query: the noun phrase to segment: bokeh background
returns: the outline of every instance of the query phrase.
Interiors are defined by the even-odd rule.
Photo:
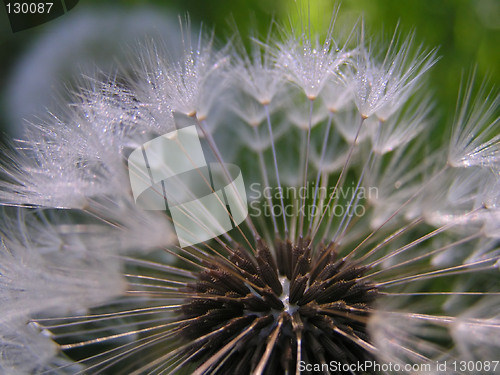
[[[81,74],[92,74],[96,71],[112,72],[117,66],[127,64],[125,59],[138,50],[133,47],[150,39],[161,40],[174,51],[179,42],[179,26],[178,15],[184,17],[188,14],[194,28],[202,24],[207,30],[214,30],[216,38],[222,41],[233,35],[236,27],[243,38],[250,33],[265,35],[273,19],[279,24],[292,22],[300,17],[309,17],[314,29],[320,30],[327,26],[337,3],[330,0],[293,1],[289,0],[166,0],[81,0],[75,8],[57,20],[17,33],[11,33],[5,8],[0,9],[0,128],[1,138],[21,137],[24,121],[37,121],[36,117],[44,115],[49,110],[57,112],[58,103],[64,101],[67,89],[77,85]],[[362,15],[369,35],[390,37],[398,24],[402,34],[415,30],[417,42],[428,48],[439,47],[440,61],[429,74],[432,89],[436,98],[436,116],[443,119],[452,117],[462,74],[476,69],[478,82],[488,78],[491,83],[500,83],[500,0],[343,0],[341,5],[337,24],[352,26]]]

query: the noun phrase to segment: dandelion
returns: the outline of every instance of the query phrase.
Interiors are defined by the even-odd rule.
[[[0,370],[6,374],[221,374],[366,373],[461,372],[454,361],[470,360],[476,373],[495,373],[499,366],[494,355],[500,351],[500,279],[498,134],[495,91],[480,90],[475,99],[468,88],[452,126],[451,142],[432,150],[427,131],[432,124],[432,99],[417,95],[427,71],[435,62],[434,52],[413,47],[413,35],[399,44],[397,34],[380,55],[366,45],[367,36],[356,28],[341,48],[332,26],[323,39],[305,30],[255,43],[251,52],[229,45],[217,51],[212,39],[201,35],[195,44],[185,33],[185,54],[177,63],[163,57],[158,48],[146,47],[133,75],[125,85],[122,80],[91,81],[78,92],[62,114],[52,115],[42,124],[33,124],[15,150],[7,151],[1,168],[0,197],[5,215],[1,221],[0,274]],[[183,124],[196,125],[205,157],[220,164],[226,178],[230,173],[227,161],[240,166],[247,189],[249,217],[237,228],[187,247],[178,246],[171,211],[145,211],[135,204],[128,178],[127,156],[145,143]],[[217,221],[212,211],[197,211],[189,231],[193,237],[211,229],[196,222],[197,214]],[[196,186],[187,185],[174,195],[193,196],[198,189],[212,188],[208,177]],[[163,188],[162,198],[172,198]]]

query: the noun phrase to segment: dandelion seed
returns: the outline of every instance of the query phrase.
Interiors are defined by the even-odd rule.
[[[355,102],[362,116],[366,118],[374,114],[381,120],[386,120],[407,101],[410,96],[417,91],[421,82],[420,77],[436,62],[435,51],[426,52],[420,47],[414,48],[413,43],[413,34],[398,45],[399,35],[395,33],[387,50],[382,62],[376,60],[371,48],[362,46],[356,57],[354,68],[350,73],[346,73],[343,78],[347,87],[353,92]]]
[[[488,93],[486,84],[481,85],[477,94],[473,97],[474,79],[473,73],[468,84],[464,89],[458,102],[457,117],[454,124],[452,138],[452,143],[449,150],[448,160],[453,166],[492,165],[498,167],[499,157],[500,138],[498,134],[499,122],[498,114],[495,118],[495,114],[499,106],[500,96],[492,90]]]

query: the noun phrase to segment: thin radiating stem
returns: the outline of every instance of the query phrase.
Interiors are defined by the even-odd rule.
[[[322,165],[324,161],[329,136],[333,118],[333,113],[329,111],[329,115],[325,131],[322,147],[319,165],[317,174],[316,179],[314,195],[313,199],[312,212],[310,221],[309,226],[308,233],[311,233],[311,231],[315,216],[317,196],[318,195],[319,185],[321,174]]]
[[[229,184],[232,180],[228,171],[221,154],[211,134],[208,130],[206,126],[206,120],[196,121],[203,134],[208,141],[209,146],[223,170],[227,180]],[[254,238],[258,238],[257,230],[247,214],[245,221],[252,232]],[[250,242],[239,226],[238,225],[238,230],[243,237],[245,241],[250,247],[250,248],[254,249],[253,245]],[[236,196],[238,196],[240,200],[239,204],[242,204],[241,198],[238,192],[236,192]],[[233,189],[237,189],[234,186]]]
[[[381,224],[364,238],[346,257],[347,259],[351,259],[359,249],[361,249],[364,244],[384,227],[410,203],[414,199],[436,178],[440,175],[446,171],[449,165],[447,163],[443,168],[424,183],[397,209],[393,212],[389,218],[388,218]],[[366,258],[367,254],[361,258],[363,259]],[[423,218],[419,219],[423,221]]]
[[[267,173],[267,168],[266,166],[262,149],[259,146],[258,151],[259,163],[261,171],[264,187],[268,187],[270,186]],[[279,233],[277,225],[276,218],[273,214],[270,214],[273,224],[275,235]],[[256,126],[252,127],[258,144],[260,144],[260,136],[258,130]],[[267,199],[271,210],[271,213],[274,212],[274,206],[272,200],[272,196],[268,195]]]
[[[323,221],[335,196],[335,200],[333,206],[336,204],[338,197],[337,191],[348,169],[354,149],[362,127],[366,117],[360,116],[360,120],[355,137],[351,146],[349,150],[348,155],[344,164],[341,171],[334,188],[330,196],[326,206],[322,214],[319,222],[311,237],[311,244],[315,237],[318,232],[322,222]]]
[[[285,214],[285,210],[283,198],[283,193],[281,184],[280,180],[279,171],[276,152],[275,142],[272,129],[272,125],[270,116],[269,105],[268,104],[264,105],[264,106],[271,143],[271,147],[273,156],[274,167],[277,180],[279,195],[280,193],[280,200],[282,212],[284,229],[285,231],[285,238],[288,238],[288,228]]]
[[[309,154],[311,139],[312,122],[313,110],[314,99],[309,99],[309,113],[308,122],[307,137],[305,153],[305,157],[303,175],[303,183],[302,185],[305,191],[307,188],[307,181],[309,158]],[[305,202],[307,194],[302,194],[301,203],[300,218],[299,229],[300,237],[304,236],[303,235],[303,228],[305,216]]]
[[[494,263],[488,266],[476,268],[472,267],[490,262],[498,261],[498,257],[494,257],[486,259],[471,263],[428,272],[415,275],[408,276],[387,281],[378,283],[376,287],[380,287],[390,285],[395,285],[412,281],[416,281],[435,277],[447,276],[466,273],[493,269],[497,267]]]

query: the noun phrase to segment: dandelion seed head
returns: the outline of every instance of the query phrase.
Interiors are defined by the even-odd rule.
[[[158,84],[166,91],[159,99],[159,103],[163,102],[165,97],[171,96],[171,107],[174,112],[178,112],[190,117],[196,116],[201,119],[207,118],[206,117],[211,105],[218,95],[217,87],[219,86],[216,76],[217,70],[223,69],[228,62],[226,58],[220,56],[212,51],[211,45],[200,41],[205,46],[200,49],[191,49],[186,51],[184,59],[179,65],[172,68],[167,67],[164,74],[159,79]]]
[[[499,351],[500,347],[500,343],[499,339],[500,327],[498,324],[498,306],[499,302],[497,296],[493,296],[489,301],[483,301],[474,305],[467,313],[462,315],[452,327],[452,333],[458,344],[458,348],[461,358],[468,360],[481,358],[485,360]],[[488,324],[482,325],[477,322],[483,318]],[[464,340],[465,335],[472,336],[472,340]],[[478,350],[480,347],[485,349]]]
[[[0,337],[2,344],[0,347],[0,369],[4,375],[13,375],[21,373],[33,373],[33,372],[47,369],[46,364],[50,362],[56,356],[58,349],[56,344],[48,337],[42,334],[39,329],[32,325],[27,325],[21,320],[14,320],[7,323],[0,323]]]
[[[1,323],[7,323],[15,319],[20,320],[21,316],[28,317],[35,313],[46,311],[55,314],[66,314],[70,311],[81,310],[100,303],[121,294],[125,287],[120,275],[113,262],[97,253],[92,254],[92,249],[83,249],[79,252],[68,254],[62,259],[57,258],[61,251],[47,251],[44,256],[33,251],[30,245],[4,239],[2,244],[1,261],[0,299],[3,305]],[[61,238],[61,248],[65,243]]]
[[[257,247],[257,253],[254,257],[244,249],[236,249],[229,258],[229,264],[207,264],[207,270],[200,274],[196,282],[187,286],[197,297],[188,299],[183,307],[183,316],[188,322],[184,325],[183,334],[198,344],[188,346],[188,355],[195,354],[198,361],[207,364],[219,348],[216,342],[228,340],[232,335],[241,334],[245,350],[234,354],[232,361],[224,364],[219,371],[234,372],[259,371],[265,366],[265,373],[295,372],[298,367],[297,356],[312,362],[369,360],[373,357],[369,351],[352,343],[349,337],[358,337],[367,340],[366,319],[370,312],[369,307],[377,295],[376,287],[368,282],[361,282],[356,279],[365,274],[365,269],[338,258],[334,245],[322,246],[314,253],[304,239],[295,245],[288,242],[280,242],[275,245],[276,255],[272,254],[267,245],[261,241]],[[272,340],[265,342],[265,338],[270,336]]]
[[[242,90],[262,105],[266,105],[270,104],[282,87],[283,83],[282,73],[273,62],[274,58],[271,54],[271,47],[254,40],[250,54],[245,51],[243,47],[238,48],[244,51],[237,55],[235,65],[234,74],[234,78],[237,84],[241,86]]]
[[[308,99],[312,100],[316,99],[329,79],[331,79],[332,73],[335,73],[339,67],[347,61],[349,55],[343,53],[331,45],[330,34],[324,43],[314,42],[303,36],[302,44],[294,39],[285,44],[280,47],[280,53],[277,58],[277,63],[287,78],[303,90]]]
[[[474,83],[475,72],[473,72],[467,84],[460,93],[457,104],[457,112],[452,132],[452,141],[450,145],[448,156],[448,160],[450,164],[456,167],[485,166],[493,166],[498,169],[500,153],[500,137],[498,136],[499,122],[498,110],[500,102],[500,97],[494,89],[488,89],[486,82],[482,83],[477,90]]]
[[[335,113],[341,110],[347,106],[352,103],[352,93],[350,90],[346,90],[344,85],[341,82],[339,78],[335,79],[331,79],[326,82],[324,87],[322,91],[322,95],[321,97],[325,105],[329,112]]]
[[[386,120],[405,103],[408,98],[417,91],[421,83],[421,77],[436,62],[435,51],[427,52],[423,51],[421,47],[417,47],[414,55],[413,34],[399,44],[399,35],[395,33],[384,58],[382,62],[374,60],[373,47],[362,47],[355,57],[354,68],[344,74],[343,79],[346,85],[352,91],[356,105],[364,117],[369,117],[374,114],[381,120]]]
[[[366,361],[426,364],[442,359],[481,358],[480,349],[488,340],[488,327],[498,327],[495,302],[484,302],[498,293],[498,285],[490,282],[499,274],[497,134],[494,117],[496,99],[485,101],[470,94],[459,110],[448,148],[434,147],[427,136],[433,123],[433,98],[418,95],[427,70],[435,63],[435,52],[415,45],[413,34],[404,39],[396,32],[381,55],[362,37],[359,43],[336,41],[332,26],[323,40],[308,30],[286,32],[254,43],[248,52],[238,44],[217,48],[213,36],[182,31],[184,54],[177,60],[165,56],[155,45],[140,46],[138,61],[122,76],[88,78],[63,111],[29,127],[26,137],[1,163],[0,202],[7,207],[1,233],[0,299],[2,303],[0,365],[12,372],[172,374],[244,373],[265,374],[297,372],[301,362],[354,364]],[[238,165],[247,188],[248,218],[219,236],[200,219],[218,224],[214,210],[223,207],[230,220],[235,213],[222,192],[215,208],[186,212],[197,219],[183,231],[212,238],[184,247],[174,232],[175,219],[167,192],[156,191],[169,207],[168,211],[147,211],[135,204],[126,157],[159,136],[179,141],[173,130],[195,125],[203,154],[231,178],[226,162]],[[178,188],[175,197],[192,198],[196,190],[214,191],[208,177],[197,186]],[[193,156],[185,149],[166,163]],[[154,171],[162,169],[162,160],[151,160]]]

